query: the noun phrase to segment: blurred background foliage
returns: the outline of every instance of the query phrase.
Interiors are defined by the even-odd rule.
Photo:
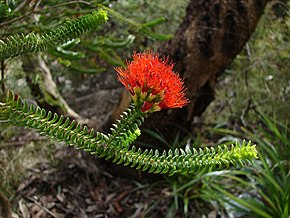
[[[220,124],[230,119],[247,126],[247,122],[256,122],[259,117],[256,117],[256,110],[258,109],[263,113],[282,121],[289,118],[290,96],[290,76],[289,69],[290,65],[289,60],[290,53],[289,48],[289,31],[290,25],[288,7],[285,3],[279,2],[270,6],[265,10],[265,14],[260,21],[258,26],[243,50],[220,78],[219,86],[216,90],[216,99],[208,109],[208,114],[204,115],[208,118],[209,122],[215,121]],[[211,113],[214,117],[209,116]]]
[[[120,66],[124,66],[126,58],[130,57],[133,51],[138,51],[148,49],[156,49],[158,45],[157,41],[165,41],[171,38],[185,14],[186,0],[176,2],[172,1],[164,1],[160,0],[148,3],[148,1],[104,1],[100,0],[80,1],[68,1],[64,2],[56,0],[47,2],[39,1],[25,1],[9,0],[5,2],[3,0],[0,7],[3,12],[0,32],[1,38],[21,33],[28,33],[33,32],[37,34],[42,34],[55,28],[66,21],[83,15],[91,12],[101,7],[109,12],[109,22],[86,34],[81,37],[40,54],[31,54],[5,61],[5,71],[3,83],[5,82],[5,89],[10,89],[14,90],[25,98],[33,98],[40,102],[44,100],[47,104],[55,106],[63,107],[63,103],[54,99],[57,97],[51,95],[45,86],[43,75],[39,66],[39,59],[44,60],[47,66],[52,72],[52,77],[56,84],[59,90],[55,91],[60,95],[65,94],[66,97],[76,88],[80,86],[80,81],[88,80],[94,78],[101,73],[108,73],[113,72],[113,67]],[[0,92],[4,92],[4,84]],[[40,90],[42,94],[38,94]]]
[[[254,166],[245,167],[240,170],[233,170],[196,175],[192,178],[184,176],[166,177],[162,183],[169,187],[169,193],[165,198],[170,198],[172,203],[167,213],[167,217],[173,217],[177,215],[191,217],[199,213],[208,215],[212,210],[217,215],[231,217],[289,217],[289,153],[290,142],[289,119],[290,98],[289,47],[289,3],[285,1],[272,1],[268,6],[255,32],[243,50],[220,78],[216,91],[216,98],[198,120],[194,134],[182,139],[177,135],[174,144],[169,144],[157,131],[145,130],[149,137],[155,137],[167,147],[173,147],[190,145],[196,147],[245,139],[250,139],[257,143],[260,155]],[[5,61],[5,75],[2,74],[0,95],[8,89],[12,89],[23,97],[41,102],[45,101],[50,105],[62,106],[55,99],[44,97],[49,95],[43,86],[43,75],[38,65],[39,58],[43,59],[51,71],[59,93],[68,99],[71,93],[86,81],[91,81],[91,86],[97,79],[101,79],[108,74],[114,74],[113,67],[124,65],[124,60],[130,57],[133,51],[149,49],[157,50],[163,42],[170,39],[181,22],[184,15],[188,0],[157,0],[153,1],[137,0],[100,1],[95,0],[83,1],[50,1],[9,0],[0,2],[0,39],[14,34],[34,32],[41,34],[54,28],[66,21],[91,12],[99,6],[109,10],[109,21],[97,29],[69,42],[41,54],[30,54]],[[27,142],[20,145],[20,149],[14,149],[14,140],[23,136],[27,131],[0,123],[0,179],[0,190],[12,197],[27,169],[44,160],[49,160],[56,164],[53,151],[57,147],[62,147],[48,140]],[[41,87],[41,96],[35,87]],[[152,211],[155,205],[151,205]]]

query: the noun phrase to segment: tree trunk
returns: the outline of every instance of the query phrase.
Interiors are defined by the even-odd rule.
[[[191,0],[187,8],[186,16],[176,33],[173,39],[160,49],[160,54],[168,54],[175,63],[175,71],[185,78],[185,84],[187,88],[187,96],[191,102],[186,108],[165,111],[153,114],[147,120],[145,126],[149,127],[151,124],[157,126],[159,130],[165,129],[170,135],[174,135],[174,131],[171,127],[175,125],[174,129],[176,129],[176,123],[181,128],[186,129],[190,128],[194,116],[200,116],[209,104],[214,98],[214,90],[217,79],[241,50],[253,32],[262,14],[268,0],[223,0]]]

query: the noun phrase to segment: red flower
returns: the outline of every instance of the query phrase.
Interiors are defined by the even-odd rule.
[[[134,53],[132,62],[127,62],[127,68],[114,68],[118,73],[118,79],[122,82],[132,95],[133,100],[136,107],[141,107],[142,112],[152,112],[167,108],[175,108],[182,107],[189,103],[189,101],[185,95],[185,89],[183,83],[178,74],[173,71],[173,64],[168,62],[168,59],[159,58],[157,53],[146,52],[142,53]]]

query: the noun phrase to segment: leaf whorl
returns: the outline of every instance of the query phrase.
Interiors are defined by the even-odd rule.
[[[42,35],[38,35],[34,33],[30,33],[26,35],[22,33],[12,36],[0,40],[0,61],[4,60],[8,58],[12,58],[21,55],[25,53],[32,53],[40,51],[44,51],[50,47],[54,47],[58,45],[78,37],[82,34],[97,27],[106,21],[107,21],[107,13],[103,10],[99,10],[83,16],[79,18],[72,20],[66,22],[55,29],[47,33]]]

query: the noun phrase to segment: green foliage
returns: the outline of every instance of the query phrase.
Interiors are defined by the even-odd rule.
[[[210,128],[209,140],[216,140],[220,143],[235,141],[245,138],[250,138],[257,146],[259,158],[250,166],[245,166],[238,170],[221,171],[200,175],[185,181],[174,181],[177,185],[176,192],[172,192],[175,198],[184,202],[194,195],[200,198],[198,202],[207,201],[207,205],[211,205],[222,217],[225,212],[230,218],[237,217],[288,217],[290,211],[289,198],[290,194],[289,163],[290,155],[289,104],[289,37],[287,38],[289,30],[289,20],[274,16],[270,3],[253,36],[231,66],[227,70],[220,82],[220,86],[216,90],[216,101],[211,104],[204,117],[211,127],[214,119],[215,128]],[[281,9],[287,14],[285,10],[286,6],[282,5]]]
[[[139,7],[137,1],[129,4],[123,2],[95,0],[83,1],[69,1],[65,2],[57,0],[42,2],[26,2],[13,0],[2,3],[5,19],[0,22],[0,59],[4,60],[3,65],[4,70],[1,76],[2,89],[0,91],[0,95],[5,95],[5,89],[11,89],[25,97],[27,90],[39,104],[46,105],[59,109],[66,113],[70,111],[64,99],[78,88],[80,79],[84,80],[102,72],[110,71],[113,66],[124,66],[126,57],[133,50],[148,49],[147,45],[152,44],[156,40],[170,39],[174,30],[169,19],[174,18],[175,30],[181,17],[173,14],[173,0],[171,4],[171,10],[167,11],[156,2],[148,3],[144,2],[145,7]],[[25,93],[21,92],[21,88],[16,89],[10,84],[15,84],[13,73],[9,66],[15,66],[14,62],[20,62],[26,86]],[[95,21],[96,10],[102,7],[110,9],[110,20],[104,25],[99,25]],[[44,63],[51,72],[51,76],[47,77],[40,63]],[[137,8],[132,15],[130,5]],[[84,36],[83,31],[95,30]],[[48,50],[41,54],[34,52]],[[72,117],[79,119],[75,112]],[[104,23],[105,16],[99,20]],[[30,53],[29,55],[17,56],[25,53]],[[90,74],[88,77],[79,74]],[[185,9],[178,7],[178,11]],[[53,35],[56,33],[61,35]]]
[[[6,18],[7,20],[7,18],[9,14],[9,7],[5,4],[2,2],[0,2],[0,22],[4,21]]]
[[[289,214],[290,204],[289,162],[290,156],[290,136],[289,119],[281,123],[274,119],[260,113],[260,120],[262,121],[259,126],[255,125],[250,129],[242,128],[242,131],[235,131],[227,129],[217,128],[211,128],[210,131],[223,136],[219,141],[240,141],[240,138],[248,137],[258,144],[258,159],[254,160],[254,164],[242,167],[241,169],[232,169],[206,173],[198,172],[193,176],[177,176],[173,178],[168,178],[167,181],[170,188],[170,192],[173,199],[171,208],[168,212],[168,217],[174,217],[177,212],[181,212],[187,216],[197,216],[192,212],[193,208],[200,208],[198,212],[204,215],[214,210],[219,214],[227,214],[230,218],[239,217],[266,217],[264,218],[276,217],[287,218]]]
[[[180,23],[182,19],[185,15],[185,10],[189,0],[181,0],[177,1],[171,0],[157,0],[153,1],[135,0],[127,0],[125,1],[118,1],[112,3],[112,8],[116,11],[125,17],[130,19],[128,20],[134,23],[128,27],[127,22],[119,23],[117,24],[121,26],[122,33],[124,34],[127,32],[139,32],[143,34],[143,29],[146,33],[146,28],[150,28],[150,32],[157,32],[156,36],[161,35],[167,36],[164,38],[170,38],[172,34],[174,34]],[[149,42],[150,47],[155,45]],[[153,36],[152,39],[158,39]],[[166,33],[165,35],[159,33]],[[139,38],[135,40],[140,40],[140,36]]]
[[[95,133],[93,129],[89,132],[87,126],[83,127],[75,122],[66,117],[53,114],[33,105],[30,105],[25,101],[9,92],[5,103],[0,103],[0,119],[6,120],[14,125],[23,126],[34,129],[40,133],[75,146],[96,155],[110,159],[118,164],[129,165],[137,169],[146,170],[152,173],[165,173],[172,175],[176,173],[189,174],[225,168],[240,166],[252,161],[252,159],[257,157],[256,147],[251,142],[233,145],[230,149],[226,146],[214,148],[197,149],[179,149],[164,151],[161,155],[158,150],[147,150],[138,149],[134,146],[130,147],[130,145],[141,133],[139,126],[143,123],[144,119],[147,115],[136,109],[133,106],[123,113],[121,120],[113,126],[111,134]]]
[[[117,19],[122,22],[129,24],[133,27],[134,27],[136,32],[139,32],[150,38],[163,41],[166,41],[172,38],[174,36],[172,35],[158,34],[149,29],[151,27],[161,23],[165,21],[163,18],[160,18],[156,20],[151,21],[147,23],[141,24],[134,21],[125,17],[121,14],[107,7],[100,5],[103,9],[107,11],[111,14]]]
[[[288,218],[290,207],[289,203],[290,201],[289,162],[290,156],[290,131],[288,121],[283,124],[262,114],[261,119],[263,122],[263,126],[252,130],[251,131],[244,129],[244,133],[259,144],[259,160],[256,160],[254,165],[245,167],[240,170],[223,172],[210,178],[209,189],[204,192],[210,199],[216,199],[226,208],[228,213],[235,217],[239,215],[244,215],[252,217],[263,217],[267,218],[274,217]],[[240,136],[240,134],[235,136]]]
[[[43,51],[50,47],[54,47],[58,45],[68,41],[76,38],[82,34],[92,29],[108,20],[107,14],[104,10],[100,10],[96,12],[89,14],[85,15],[82,17],[74,20],[68,21],[62,25],[55,29],[43,35],[39,36],[34,33],[29,33],[28,35],[20,34],[6,38],[0,40],[0,60],[3,60],[21,55],[25,53]]]

